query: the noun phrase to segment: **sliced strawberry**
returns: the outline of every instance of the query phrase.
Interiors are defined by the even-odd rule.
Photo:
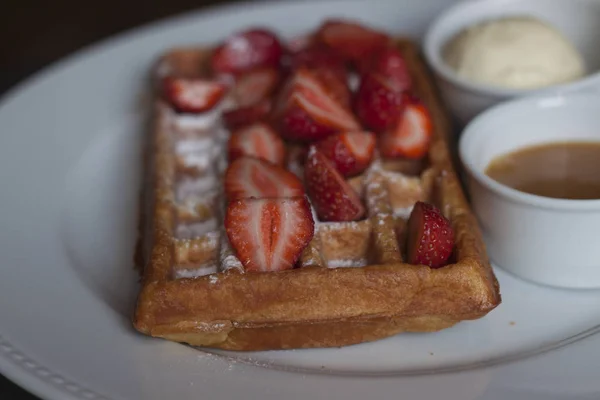
[[[253,105],[264,99],[268,98],[274,91],[278,83],[279,78],[279,74],[277,70],[272,68],[259,68],[245,73],[238,78],[236,82],[233,94],[238,106],[245,107]]]
[[[403,157],[415,159],[421,158],[427,154],[433,132],[433,125],[430,114],[425,106],[420,101],[413,97],[407,97],[407,102],[403,114],[394,125],[387,131],[380,135],[379,149],[383,157]]]
[[[294,54],[308,48],[312,46],[314,42],[314,35],[310,34],[300,35],[293,38],[287,41],[287,49],[289,53]]]
[[[228,151],[229,163],[240,157],[245,156],[249,156],[262,159],[278,165],[283,165],[285,158],[285,146],[282,139],[270,126],[262,122],[258,122],[239,129],[233,132],[228,144]]]
[[[376,140],[375,135],[369,132],[344,132],[329,137],[317,143],[316,148],[332,162],[337,170],[345,177],[353,176],[361,173],[369,166],[373,158]]]
[[[343,59],[328,48],[324,46],[312,46],[299,51],[291,56],[291,65],[293,69],[304,67],[310,69],[321,69],[319,68],[331,69],[338,73],[342,77],[346,77],[347,70]]]
[[[342,71],[331,68],[322,67],[311,70],[312,74],[331,96],[331,97],[343,107],[349,110],[351,107],[351,93],[348,84],[348,77],[345,69]]]
[[[319,140],[329,136],[335,133],[336,129],[319,123],[310,117],[310,115],[296,104],[289,106],[282,119],[281,124],[281,129],[280,133],[285,139],[294,141],[305,142],[311,142]]]
[[[231,130],[235,129],[266,119],[270,112],[272,103],[270,99],[265,99],[253,105],[238,108],[224,112],[222,116],[225,125]]]
[[[362,123],[367,127],[377,132],[381,132],[392,126],[402,113],[404,102],[404,95],[402,91],[397,89],[390,81],[380,74],[370,73],[363,76],[360,86],[355,99],[355,108],[357,115]]]
[[[216,106],[222,99],[227,91],[227,87],[224,83],[213,80],[166,77],[162,80],[163,88],[163,95],[168,102],[177,112],[186,113],[199,113],[207,111]]]
[[[260,67],[267,67],[278,68],[283,49],[277,36],[273,32],[263,29],[253,29],[242,32],[239,32],[231,36],[220,46],[214,51],[211,61],[211,65],[214,72],[228,74],[236,74]]]
[[[314,223],[309,203],[304,196],[285,199],[244,199],[233,201],[228,205],[225,218],[225,229],[230,242],[246,271],[260,272],[265,271],[279,271],[292,269],[303,251],[314,235]]]
[[[319,79],[319,74],[304,68],[300,68],[295,73],[284,89],[280,99],[282,126],[282,135],[290,140],[309,141],[318,140],[338,131],[347,131],[360,130],[358,123],[351,112],[338,99],[338,94],[327,88]]]
[[[329,20],[322,25],[317,34],[318,39],[333,49],[339,54],[348,59],[353,60],[359,60],[365,57],[369,57],[372,53],[386,46],[390,42],[390,38],[385,34],[361,25],[353,21],[333,20]]]
[[[397,48],[389,46],[377,51],[372,57],[364,58],[357,63],[357,68],[362,75],[369,73],[376,73],[385,76],[397,91],[403,91],[410,90],[411,86],[411,77],[405,59]]]
[[[243,198],[264,198],[287,197],[304,196],[304,189],[302,183],[294,174],[276,165],[264,160],[252,157],[245,156],[237,159],[230,164],[225,174],[224,187],[227,198],[231,201]]]
[[[310,147],[304,170],[306,187],[310,198],[319,218],[324,221],[352,221],[360,218],[366,213],[359,196],[353,188],[345,181],[343,177],[336,169],[333,163],[323,154],[313,146]]]
[[[427,265],[433,268],[438,268],[445,265],[452,253],[454,245],[454,234],[449,220],[442,215],[441,211],[434,206],[430,204],[418,201],[415,205],[408,220],[407,243],[407,261],[411,264],[416,264]]]

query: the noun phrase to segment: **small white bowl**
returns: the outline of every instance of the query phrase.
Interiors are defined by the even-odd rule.
[[[598,38],[600,38],[600,0],[472,0],[459,3],[445,11],[429,28],[424,41],[424,54],[433,70],[447,105],[460,122],[466,123],[481,111],[503,100],[530,94],[551,91],[562,93],[600,86],[600,53],[598,49]],[[502,17],[524,15],[536,17],[548,22],[561,31],[581,53],[587,66],[588,73],[585,77],[570,83],[537,89],[509,89],[473,82],[457,75],[453,69],[443,60],[442,51],[446,44],[457,34],[466,28],[481,22]]]
[[[569,94],[564,95],[524,98],[511,101],[488,110],[477,117],[466,127],[459,141],[459,154],[467,173],[467,181],[473,208],[480,222],[490,257],[495,264],[522,278],[547,285],[571,288],[600,288],[600,200],[575,200],[548,198],[524,193],[499,183],[483,173],[493,158],[527,146],[551,142],[600,141],[600,96],[588,94]]]

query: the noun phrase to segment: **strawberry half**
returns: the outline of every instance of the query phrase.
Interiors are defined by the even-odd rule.
[[[265,99],[253,105],[238,108],[224,112],[222,116],[225,126],[231,130],[235,129],[266,119],[270,112],[272,103],[270,99]]]
[[[282,136],[290,140],[307,141],[318,140],[338,131],[347,131],[360,130],[358,123],[349,109],[344,106],[339,99],[339,94],[326,87],[320,80],[317,73],[304,68],[299,68],[286,85],[280,97],[280,105],[282,109],[279,113],[281,120]]]
[[[388,45],[390,38],[385,34],[361,25],[353,21],[329,20],[323,24],[317,33],[318,40],[330,47],[342,56],[350,60],[359,60],[363,58],[368,57],[374,52]]]
[[[233,132],[229,140],[228,147],[228,151],[229,163],[240,157],[245,156],[250,156],[262,159],[278,165],[283,165],[285,158],[285,146],[282,140],[270,126],[261,122],[259,122],[239,129]]]
[[[303,67],[310,69],[320,69],[322,68],[332,70],[341,77],[346,78],[347,70],[343,59],[326,47],[324,46],[314,46],[303,49],[292,55],[291,60],[291,65],[292,69],[297,69]]]
[[[314,223],[309,203],[304,196],[285,199],[243,199],[232,202],[228,205],[225,218],[225,229],[230,242],[246,271],[260,272],[265,271],[279,271],[292,269],[303,251],[314,235]]]
[[[224,183],[225,194],[230,201],[246,198],[267,198],[304,196],[304,188],[300,180],[292,173],[276,165],[264,160],[252,157],[245,156],[237,159],[230,164],[225,174]]]
[[[294,54],[308,48],[312,46],[314,42],[314,35],[310,34],[306,34],[304,35],[299,35],[288,40],[286,45],[288,53]]]
[[[353,176],[361,173],[369,166],[373,158],[376,140],[374,134],[369,132],[344,132],[329,137],[317,143],[316,148],[332,162],[337,170],[345,177]]]
[[[394,125],[387,131],[380,135],[379,148],[382,156],[390,158],[393,157],[403,157],[415,159],[421,158],[427,154],[433,132],[433,125],[431,117],[426,107],[420,101],[413,97],[408,97],[406,106],[402,115]]]
[[[166,100],[177,112],[184,113],[199,113],[207,111],[216,106],[223,98],[228,88],[223,82],[213,80],[167,77],[162,80],[163,94]]]
[[[450,223],[434,205],[418,201],[415,205],[410,215],[407,227],[407,256],[409,264],[416,264],[427,265],[433,268],[439,268],[445,265],[452,253],[454,245],[454,234]]]
[[[257,103],[264,99],[268,98],[274,91],[278,83],[279,77],[278,71],[272,68],[260,68],[245,73],[237,79],[233,93],[235,99],[239,107],[246,107]]]
[[[332,162],[314,146],[310,147],[308,155],[304,169],[306,188],[313,205],[320,219],[324,221],[353,221],[361,218],[366,213],[359,196],[353,188],[345,181],[343,177],[336,169]]]
[[[238,74],[259,67],[265,67],[278,68],[283,51],[279,38],[273,32],[263,29],[252,29],[243,32],[239,32],[231,36],[221,45],[214,52],[211,59],[211,65],[214,72],[226,74]]]
[[[405,59],[397,48],[393,47],[386,47],[376,52],[372,57],[362,59],[357,64],[357,70],[363,75],[369,73],[377,73],[387,78],[397,91],[403,91],[410,90],[411,86],[411,77]]]
[[[403,91],[394,86],[393,83],[382,75],[375,73],[369,73],[363,76],[355,100],[355,108],[357,115],[362,123],[367,127],[377,132],[381,132],[389,128],[401,116],[404,103],[404,96]]]

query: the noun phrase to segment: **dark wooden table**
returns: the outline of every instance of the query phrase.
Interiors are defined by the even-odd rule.
[[[38,70],[86,45],[111,35],[141,24],[197,8],[228,2],[221,0],[104,0],[89,2],[77,0],[3,0],[0,15],[0,90],[0,94]],[[0,375],[0,399],[13,400],[34,400],[39,399],[28,393]]]

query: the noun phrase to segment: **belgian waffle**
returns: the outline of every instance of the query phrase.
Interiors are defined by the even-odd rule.
[[[157,95],[153,128],[148,147],[144,202],[142,213],[140,262],[143,278],[134,321],[135,328],[146,334],[195,345],[237,350],[253,350],[341,346],[379,339],[402,332],[428,332],[447,328],[460,321],[481,318],[501,302],[498,284],[489,264],[479,229],[462,192],[449,153],[449,125],[429,74],[416,46],[408,40],[401,39],[396,42],[410,69],[415,91],[430,110],[434,124],[434,136],[427,159],[423,163],[377,160],[361,175],[350,180],[351,185],[363,196],[367,217],[357,222],[320,222],[315,214],[315,235],[300,257],[297,268],[286,271],[262,273],[246,273],[230,245],[223,227],[225,200],[222,190],[222,176],[227,165],[225,147],[229,133],[220,123],[218,109],[200,117],[179,117]],[[412,206],[419,199],[436,204],[453,225],[456,243],[452,264],[436,269],[405,263],[404,237],[407,219]],[[168,74],[192,76],[202,70],[211,51],[191,48],[173,51],[162,57],[155,69],[155,75]],[[290,160],[287,168],[301,176],[302,166]]]

